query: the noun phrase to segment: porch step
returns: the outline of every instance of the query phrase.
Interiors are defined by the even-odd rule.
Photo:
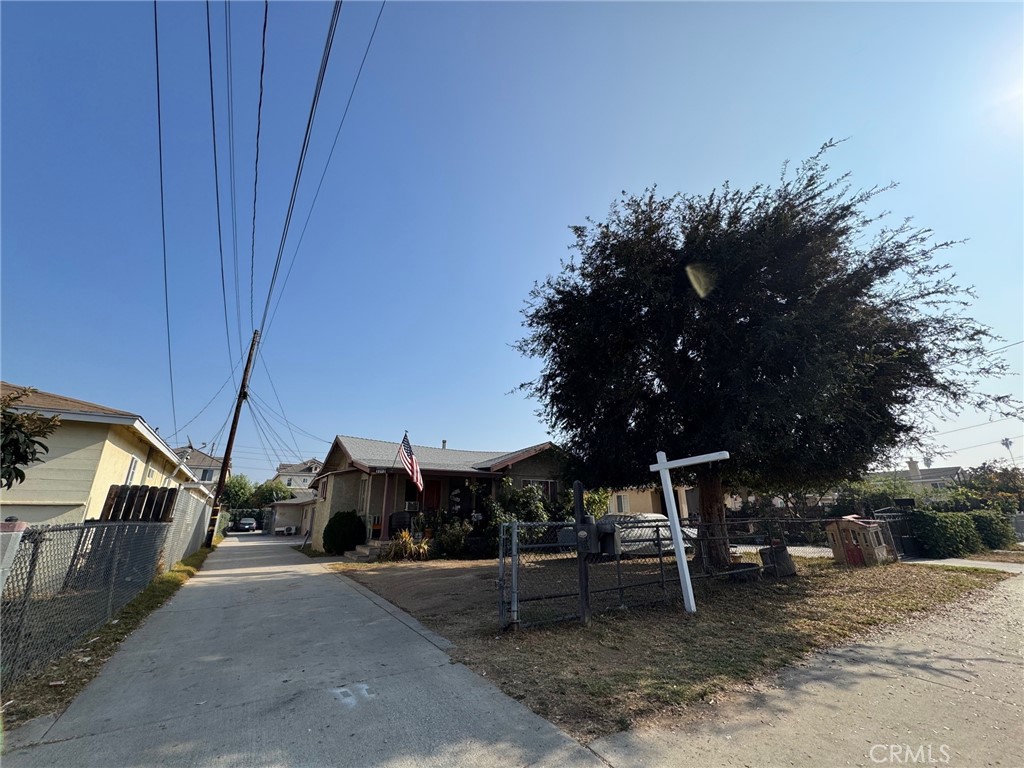
[[[354,552],[360,555],[371,556],[375,559],[383,547],[379,542],[374,542],[370,544],[357,545]]]
[[[376,556],[374,556],[372,560],[368,555],[358,553],[354,551],[350,551],[342,554],[342,561],[356,563],[366,563],[376,561]]]

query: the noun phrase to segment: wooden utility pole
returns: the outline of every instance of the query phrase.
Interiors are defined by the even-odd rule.
[[[246,364],[240,386],[235,409],[224,454],[220,473],[214,496],[213,504],[205,542],[206,547],[212,546],[220,511],[220,498],[224,489],[229,469],[231,454],[243,403],[248,398],[248,385],[260,334],[259,330],[255,330],[253,336]]]

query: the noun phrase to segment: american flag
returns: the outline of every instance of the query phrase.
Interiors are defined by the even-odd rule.
[[[423,481],[418,462],[413,452],[412,447],[407,434],[403,438],[399,451],[400,456],[403,464],[412,481],[421,493],[423,490]]]

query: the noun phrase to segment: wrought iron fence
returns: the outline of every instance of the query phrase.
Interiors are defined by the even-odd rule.
[[[498,607],[501,627],[522,626],[574,619],[586,622],[592,612],[678,601],[681,595],[676,554],[668,521],[620,521],[605,527],[597,552],[583,541],[586,537],[574,522],[510,523],[502,525],[499,548]],[[750,519],[726,521],[725,525],[684,524],[682,529],[685,554],[694,586],[715,579],[742,581],[793,573],[793,558],[833,558],[824,529],[826,520]],[[896,552],[887,524],[880,522],[887,545]]]
[[[209,506],[187,493],[179,494],[172,522],[119,521],[115,522],[90,521],[80,524],[28,528],[23,534],[6,576],[0,601],[0,675],[4,686],[26,675],[85,641],[86,635],[107,623],[161,571],[200,548],[208,521]]]

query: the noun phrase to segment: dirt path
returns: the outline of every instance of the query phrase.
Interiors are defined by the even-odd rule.
[[[771,684],[733,690],[688,718],[598,739],[589,746],[613,766],[685,766],[800,766],[813,767],[923,764],[974,767],[1024,766],[1024,576],[998,584],[991,594],[878,634],[863,642],[816,655],[779,675]]]

